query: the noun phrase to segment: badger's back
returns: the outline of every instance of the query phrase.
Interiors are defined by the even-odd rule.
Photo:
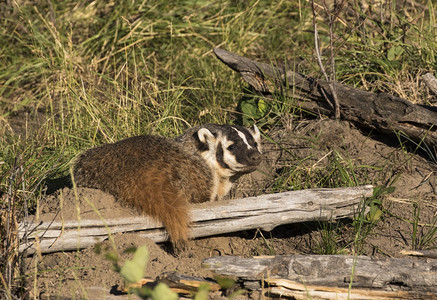
[[[146,135],[129,138],[112,144],[107,144],[88,150],[77,158],[75,163],[74,174],[75,181],[78,185],[100,189],[114,195],[120,202],[128,204],[153,217],[163,222],[173,240],[187,240],[187,236],[189,219],[188,214],[188,203],[209,201],[211,197],[211,172],[201,157],[185,152],[181,145],[169,139],[157,136],[150,136]]]

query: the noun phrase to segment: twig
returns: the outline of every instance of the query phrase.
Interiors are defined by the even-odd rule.
[[[333,26],[340,10],[335,2],[334,14],[331,14],[328,10],[324,2],[324,10],[328,13],[329,19],[330,43],[330,48],[331,56],[330,54],[331,66],[331,77],[330,79],[323,65],[319,45],[319,39],[317,25],[316,14],[316,10],[314,0],[312,0],[311,3],[313,16],[314,38],[315,44],[315,48],[318,64],[325,79],[328,83],[334,103],[334,105],[331,103],[327,96],[323,93],[327,102],[328,102],[330,106],[334,108],[335,112],[335,118],[340,120],[340,106],[334,83],[335,81],[335,65],[333,43]],[[342,1],[339,7],[343,7],[343,1]]]

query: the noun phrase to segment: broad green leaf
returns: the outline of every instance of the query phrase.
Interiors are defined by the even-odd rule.
[[[198,290],[196,294],[195,295],[194,300],[207,300],[210,298],[208,297],[209,289],[210,289],[208,284],[201,284],[198,288]]]
[[[133,259],[125,262],[125,263],[121,269],[120,273],[126,282],[130,283],[135,283],[139,281],[143,278],[144,274],[144,270],[146,266],[148,259],[149,255],[148,250],[146,246],[138,247],[134,254]]]
[[[380,219],[383,213],[377,206],[371,206],[370,210],[366,217],[368,221],[374,222]]]
[[[258,111],[263,115],[267,112],[268,108],[268,106],[266,102],[262,99],[259,99],[258,104]]]
[[[231,278],[227,277],[217,276],[213,279],[215,279],[218,284],[219,284],[221,288],[226,289],[230,288],[231,287],[235,284],[235,280]]]
[[[170,300],[177,300],[178,298],[178,294],[177,294],[170,289],[166,284],[162,283],[158,283],[158,284],[151,293],[151,295],[152,299],[157,300],[163,300],[161,299]]]

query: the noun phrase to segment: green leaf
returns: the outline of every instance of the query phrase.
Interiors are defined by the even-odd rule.
[[[400,46],[393,46],[388,50],[387,55],[387,59],[393,61],[391,60],[396,60],[400,58],[400,57],[404,51],[402,47]]]
[[[148,259],[149,255],[148,250],[146,246],[138,247],[134,254],[133,259],[125,262],[125,263],[121,269],[120,273],[124,280],[129,283],[135,283],[139,281],[143,278],[144,274],[144,270],[146,266]]]
[[[392,186],[388,187],[380,186],[378,186],[374,188],[373,193],[373,198],[377,198],[382,195],[387,194],[393,193],[395,191],[395,187]]]
[[[208,300],[209,298],[208,294],[210,289],[208,284],[201,284],[198,288],[198,290],[194,298],[194,300]]]
[[[137,247],[135,246],[131,246],[133,247],[130,247],[124,250],[123,252],[126,253],[135,253],[137,249]]]
[[[379,220],[381,217],[383,213],[377,206],[371,206],[370,210],[366,217],[368,221],[374,222]]]
[[[95,244],[94,248],[94,252],[97,254],[101,254],[102,252],[102,243],[99,243]]]
[[[244,114],[251,117],[254,117],[258,115],[257,106],[252,102],[254,101],[246,101],[241,103],[241,109]]]
[[[263,115],[267,113],[268,107],[267,103],[262,99],[259,99],[258,104],[258,111]]]
[[[158,283],[158,284],[151,293],[151,295],[152,299],[156,300],[160,300],[164,299],[169,300],[177,300],[178,298],[178,294],[177,294],[170,289],[166,284],[162,283]]]
[[[114,263],[116,263],[118,260],[118,255],[114,252],[108,252],[104,254],[105,259],[106,259]]]
[[[218,284],[219,284],[222,289],[226,289],[230,288],[235,284],[235,280],[231,278],[227,277],[217,276],[213,279],[215,279]]]
[[[249,99],[242,101],[240,104],[240,108],[244,118],[247,119],[253,119],[257,120],[261,118],[266,114],[268,110],[268,106],[267,102],[262,99]]]

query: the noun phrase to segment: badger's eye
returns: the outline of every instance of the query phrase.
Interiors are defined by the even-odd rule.
[[[235,148],[235,144],[233,144],[227,147],[228,152],[229,151],[231,151],[235,150],[236,146]]]

